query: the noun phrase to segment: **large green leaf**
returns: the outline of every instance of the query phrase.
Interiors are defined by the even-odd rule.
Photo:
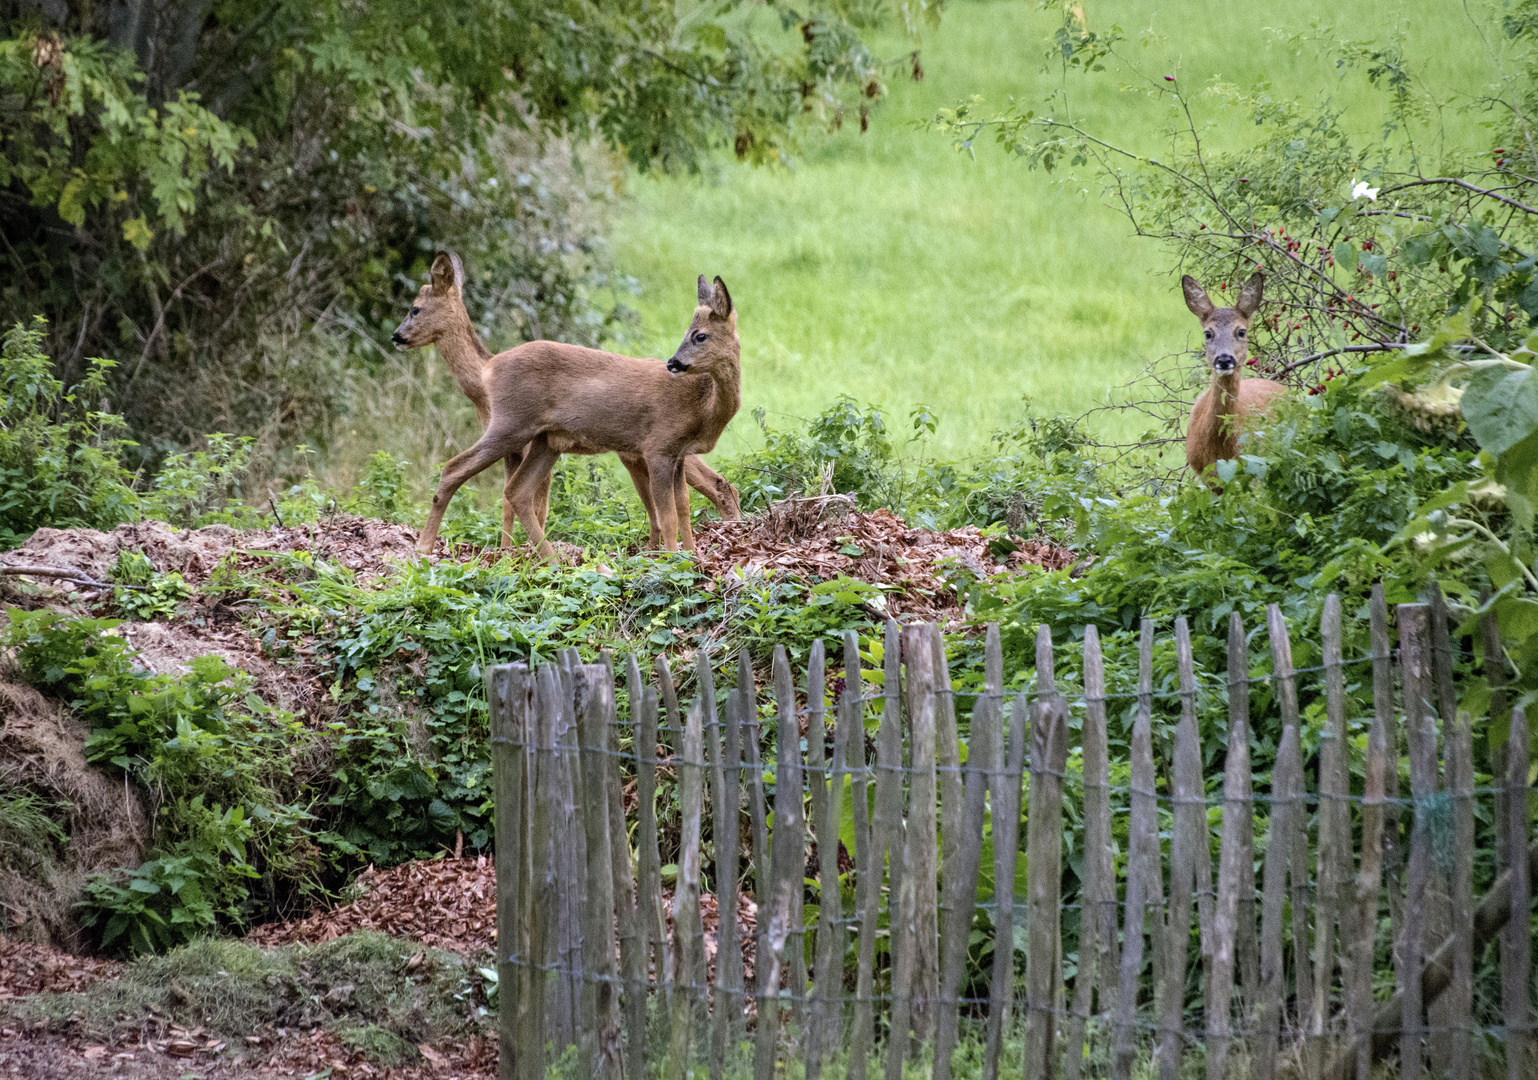
[[[1488,368],[1476,372],[1470,379],[1461,403],[1464,418],[1471,432],[1482,448],[1498,456],[1538,431],[1538,388],[1531,369],[1511,370],[1503,368]]]

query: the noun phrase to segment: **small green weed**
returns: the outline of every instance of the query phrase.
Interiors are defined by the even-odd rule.
[[[120,614],[126,618],[142,621],[174,617],[179,604],[191,596],[191,590],[179,572],[158,573],[148,558],[140,552],[122,549],[108,575],[108,580],[121,587],[113,589],[114,602]]]

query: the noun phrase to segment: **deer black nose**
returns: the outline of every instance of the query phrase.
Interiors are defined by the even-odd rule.
[[[1236,368],[1237,364],[1236,358],[1231,354],[1222,354],[1214,358],[1213,365],[1215,370],[1221,373],[1225,374],[1232,371]]]
[[[399,328],[392,333],[391,341],[398,346],[403,346],[407,344],[405,337],[401,333]]]
[[[681,363],[675,355],[667,361],[666,369],[673,374],[688,372],[688,366]]]

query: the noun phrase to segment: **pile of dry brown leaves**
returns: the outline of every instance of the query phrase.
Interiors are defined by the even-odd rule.
[[[492,950],[496,941],[496,874],[492,862],[484,856],[469,858],[445,858],[412,862],[386,870],[367,869],[351,886],[362,894],[346,904],[290,922],[265,924],[252,930],[245,939],[254,945],[319,944],[358,930],[375,930],[408,938],[428,946],[469,955]],[[747,975],[753,971],[757,907],[746,893],[739,895],[738,928]],[[708,893],[700,897],[707,963],[713,971],[719,916],[716,898]],[[672,933],[672,891],[664,888],[662,900],[668,936]]]
[[[0,1001],[40,993],[75,992],[100,979],[112,976],[121,968],[121,964],[108,960],[77,956],[42,945],[12,940],[0,933]]]
[[[859,511],[848,495],[787,499],[739,522],[701,521],[696,528],[701,568],[712,576],[730,580],[772,571],[825,580],[843,575],[881,588],[883,602],[873,605],[889,614],[952,623],[960,621],[962,601],[954,585],[959,570],[976,578],[1018,572],[1027,566],[1058,570],[1071,566],[1080,555],[1043,539],[998,541],[972,526],[941,532],[911,528],[889,510]]]
[[[496,878],[492,862],[483,856],[471,858],[415,861],[382,871],[371,867],[359,875],[351,887],[362,894],[347,904],[291,922],[266,924],[253,930],[245,940],[258,945],[326,942],[357,930],[370,929],[410,938],[432,947],[467,954],[490,950],[495,942]]]

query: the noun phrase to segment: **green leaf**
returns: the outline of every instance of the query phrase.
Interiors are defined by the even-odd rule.
[[[143,215],[139,215],[124,222],[122,227],[124,239],[140,251],[146,250],[153,239],[153,233]]]
[[[1225,485],[1231,483],[1238,471],[1240,463],[1236,460],[1222,459],[1214,463],[1214,469],[1220,481]]]
[[[1498,456],[1538,431],[1538,382],[1534,382],[1532,369],[1510,370],[1503,368],[1487,368],[1475,372],[1470,379],[1461,403],[1463,415],[1470,431],[1483,449]]]
[[[84,225],[86,205],[88,194],[87,183],[84,177],[77,175],[69,180],[61,192],[58,203],[58,214],[67,222],[77,227]]]

